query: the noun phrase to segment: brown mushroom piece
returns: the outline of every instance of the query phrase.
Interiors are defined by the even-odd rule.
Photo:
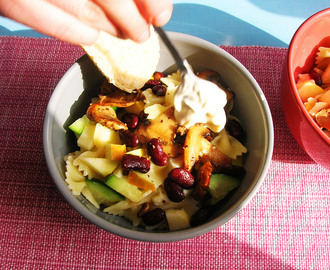
[[[161,114],[154,120],[148,123],[145,121],[140,121],[139,125],[133,132],[138,136],[140,143],[144,144],[150,141],[151,139],[156,138],[160,140],[163,146],[164,151],[168,157],[176,157],[182,154],[183,150],[181,146],[174,143],[174,139],[176,135],[177,127],[177,123],[174,117],[174,108],[170,107]]]
[[[113,106],[106,105],[102,105],[99,103],[95,103],[90,105],[86,113],[87,116],[90,120],[100,124],[114,130],[126,130],[128,129],[126,124],[122,122],[118,119],[115,110],[111,107]]]
[[[204,161],[208,160],[212,163],[215,168],[220,168],[231,163],[231,159],[227,156],[218,150],[210,141],[206,139],[209,135],[210,131],[207,127],[200,123],[193,125],[188,131],[185,139],[184,150],[184,168],[190,172],[194,166],[196,162],[201,159]]]
[[[206,196],[208,192],[208,188],[210,183],[210,180],[212,175],[213,167],[210,161],[207,161],[198,169],[197,174],[196,180],[196,184],[193,190],[192,195],[193,198],[198,201],[203,201]]]
[[[99,95],[100,99],[100,104],[105,105],[117,107],[128,107],[134,105],[141,97],[141,90],[136,90],[136,91],[132,93],[128,93],[123,91],[107,81],[105,81],[101,87],[101,94]]]

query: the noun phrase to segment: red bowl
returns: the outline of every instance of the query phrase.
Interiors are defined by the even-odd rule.
[[[286,120],[291,131],[296,140],[304,150],[314,161],[330,170],[330,139],[320,128],[309,114],[299,96],[296,85],[298,74],[308,72],[313,66],[318,48],[321,46],[330,47],[330,7],[317,13],[306,20],[298,29],[294,35],[289,46],[285,73],[285,84],[281,91],[282,97],[282,104]]]

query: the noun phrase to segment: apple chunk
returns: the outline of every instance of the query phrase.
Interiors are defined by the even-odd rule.
[[[129,183],[136,186],[141,189],[155,191],[155,186],[150,179],[146,179],[146,177],[142,174],[137,172],[131,171],[129,173]]]
[[[165,209],[166,217],[169,227],[170,231],[173,231],[182,229],[190,227],[190,220],[188,215],[185,209],[167,209],[166,211]]]
[[[121,143],[121,139],[120,141],[119,133],[116,131],[108,128],[98,123],[97,123],[95,127],[94,138],[93,136],[94,144],[99,147],[103,147],[108,143],[122,144]]]
[[[117,167],[119,163],[119,161],[115,161],[107,159],[108,158],[101,158],[85,157],[87,158],[82,158],[83,162],[84,162],[97,173],[102,176],[105,177],[112,173]]]
[[[106,145],[105,156],[106,158],[112,160],[121,161],[121,160],[123,156],[126,152],[126,145],[118,144],[108,144]]]
[[[82,148],[86,150],[90,150],[95,146],[93,138],[95,130],[95,125],[94,123],[90,123],[86,125],[82,133],[78,139],[77,141],[77,145]]]

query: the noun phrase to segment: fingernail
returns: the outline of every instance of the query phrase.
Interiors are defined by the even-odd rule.
[[[150,30],[148,27],[147,30],[145,32],[141,34],[139,38],[138,37],[136,41],[139,42],[143,42],[147,40],[149,38],[150,34]]]
[[[157,16],[155,17],[153,22],[155,26],[162,26],[164,25],[170,20],[172,12],[170,11],[172,10],[166,9]]]

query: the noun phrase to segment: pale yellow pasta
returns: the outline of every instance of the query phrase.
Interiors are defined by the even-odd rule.
[[[119,215],[120,213],[121,212],[127,209],[133,205],[133,202],[132,202],[128,200],[124,200],[116,203],[111,206],[108,207],[104,209],[104,212],[115,215]]]
[[[75,156],[78,152],[77,152],[70,154],[65,157],[66,165],[65,180],[71,190],[73,194],[77,196],[81,194],[82,189],[86,186],[85,179],[85,178],[81,172],[79,171],[77,167],[73,165],[73,161]]]
[[[133,226],[139,226],[141,222],[141,220],[137,215],[141,208],[141,205],[145,203],[150,201],[151,191],[147,192],[149,193],[148,195],[138,202],[133,202],[127,199],[123,201],[118,202],[104,209],[103,211],[110,214],[119,216],[123,216],[130,220],[133,224]]]
[[[94,197],[90,191],[87,187],[86,185],[82,190],[81,192],[88,201],[94,206],[98,209],[100,208],[100,204],[99,203]]]
[[[104,213],[105,212],[116,215],[117,214],[132,207],[139,206],[146,202],[149,202],[151,197],[152,192],[150,190],[145,192],[145,197],[138,202],[133,202],[127,199],[123,201],[118,202],[104,209]]]
[[[160,206],[166,203],[169,203],[170,200],[168,198],[165,191],[162,187],[160,187],[154,192],[154,196],[152,196],[151,200],[155,206]]]
[[[140,207],[139,204],[128,209],[123,212],[123,216],[128,219],[132,222],[133,226],[139,226],[141,223],[141,219],[142,218],[138,217],[138,212],[140,211]]]
[[[154,104],[145,108],[144,111],[147,115],[147,119],[152,120],[156,119],[159,115],[166,111],[169,107],[168,106],[164,106],[160,104]]]
[[[173,106],[174,102],[174,94],[177,88],[180,83],[180,79],[181,80],[179,71],[177,71],[177,72],[170,75],[161,79],[162,82],[167,85],[167,89],[165,97],[165,101],[164,105],[167,106]]]
[[[241,144],[238,140],[228,134],[227,133],[225,129],[223,129],[219,134],[212,142],[221,152],[233,159],[235,159],[239,156],[244,155],[242,154],[247,153],[247,151],[246,147]]]
[[[73,181],[69,178],[66,178],[65,180],[71,190],[73,194],[77,196],[81,194],[82,191],[86,186],[85,180],[84,182],[77,182]]]
[[[105,149],[104,148],[100,148],[93,151],[87,151],[83,152],[79,155],[73,160],[73,165],[76,166],[77,166],[78,170],[82,172],[83,175],[88,177],[89,179],[94,178],[98,178],[99,176],[97,173],[84,163],[84,158],[91,157],[104,157],[105,153]]]

